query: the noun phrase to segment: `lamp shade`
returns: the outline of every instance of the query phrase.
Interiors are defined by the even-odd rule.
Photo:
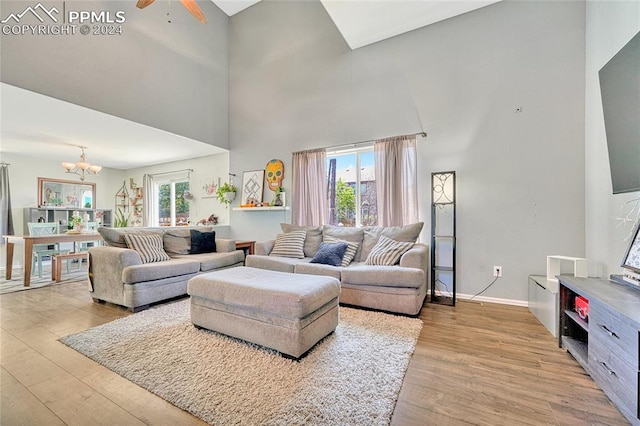
[[[68,171],[72,170],[75,166],[75,163],[66,162],[62,162],[62,167],[66,169]]]
[[[442,172],[440,173],[432,173],[432,199],[434,204],[449,204],[455,202],[456,193],[455,192],[455,172]]]

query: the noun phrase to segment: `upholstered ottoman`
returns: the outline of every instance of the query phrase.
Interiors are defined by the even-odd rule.
[[[332,277],[286,273],[247,267],[237,267],[203,274],[189,279],[187,292],[191,297],[191,321],[196,326],[218,332],[279,351],[294,358],[300,357],[337,327],[339,315],[338,301],[340,290],[339,280]]]

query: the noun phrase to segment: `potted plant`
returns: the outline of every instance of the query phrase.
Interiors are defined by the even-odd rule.
[[[115,215],[114,226],[115,227],[127,227],[128,225],[129,219],[129,215],[125,216],[123,211],[119,208],[118,208]]]
[[[226,182],[218,187],[216,191],[216,197],[220,203],[229,205],[235,198],[237,190],[234,184],[230,182]]]
[[[283,187],[279,187],[274,191],[275,193],[274,199],[272,202],[272,206],[284,206],[285,200],[284,196],[285,196]]]

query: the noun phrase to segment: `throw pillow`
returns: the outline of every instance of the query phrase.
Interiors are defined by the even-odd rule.
[[[322,242],[319,247],[316,254],[310,262],[311,263],[316,263],[329,265],[334,266],[341,266],[342,260],[348,245],[346,242],[340,242],[332,243]]]
[[[369,254],[366,260],[365,264],[370,265],[374,265],[389,266],[397,264],[403,254],[413,247],[414,243],[397,241],[391,239],[385,236],[380,236],[378,241]]]
[[[329,243],[344,242],[348,245],[342,259],[341,266],[346,267],[352,262],[356,254],[359,244],[356,242],[350,242],[338,239],[331,236],[324,237],[324,241]]]
[[[377,242],[380,236],[383,235],[396,241],[409,242],[415,243],[417,240],[423,227],[424,222],[419,222],[413,224],[402,226],[392,226],[382,227],[372,226],[364,228],[364,236],[362,246],[361,255],[362,259],[366,259],[370,252]]]
[[[303,249],[306,233],[303,229],[299,231],[294,231],[283,234],[278,234],[275,241],[274,247],[269,255],[274,256],[297,258],[305,258]]]
[[[163,234],[163,248],[170,256],[174,254],[179,255],[186,255],[190,253],[191,242],[190,229],[184,228],[168,228]]]
[[[140,256],[143,263],[149,263],[172,260],[163,248],[163,240],[160,234],[141,235],[129,234],[125,234],[124,237],[128,248],[132,249],[139,253]]]
[[[190,230],[191,244],[190,254],[209,253],[216,252],[215,231],[207,232],[201,232],[201,231],[192,229]]]
[[[350,242],[355,242],[359,244],[358,249],[354,258],[354,261],[358,262],[367,258],[361,256],[362,243],[364,235],[364,229],[355,227],[344,227],[340,226],[324,225],[323,230],[323,241],[328,236],[330,236],[342,240]]]
[[[306,234],[304,246],[304,251],[305,257],[313,257],[316,253],[320,244],[323,240],[322,235],[322,226],[315,227],[309,226],[300,226],[283,223],[280,224],[283,233],[288,233],[294,231],[299,231],[301,230],[306,231]]]

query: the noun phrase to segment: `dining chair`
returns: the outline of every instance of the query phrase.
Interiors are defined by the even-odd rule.
[[[43,257],[63,253],[68,253],[70,250],[60,250],[59,244],[33,244],[32,263],[31,267],[33,274],[37,263],[38,269],[38,274],[39,278],[42,278],[42,263]],[[55,222],[29,222],[28,225],[29,235],[33,236],[44,235],[50,235],[59,234],[59,223]]]

